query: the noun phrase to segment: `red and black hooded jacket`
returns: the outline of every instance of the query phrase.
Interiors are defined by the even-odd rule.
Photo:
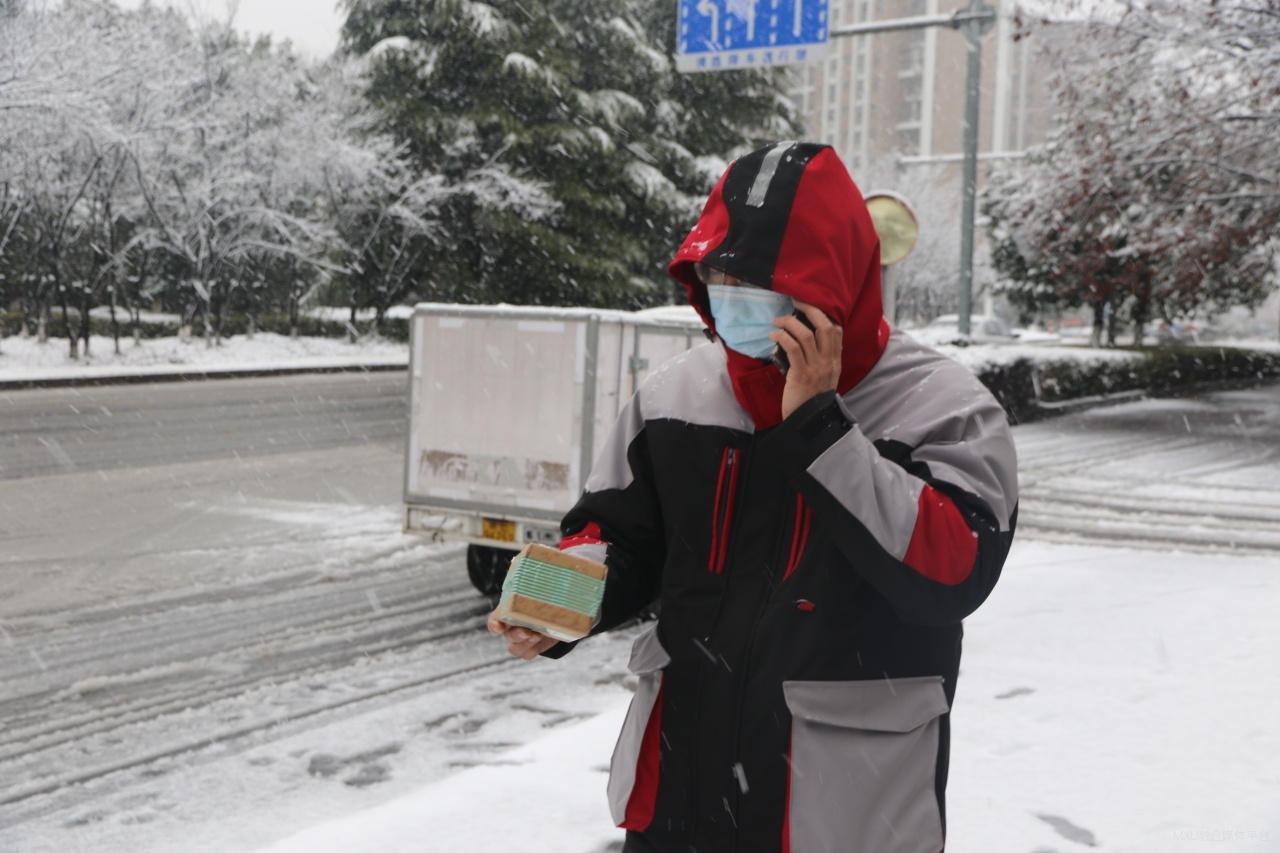
[[[847,391],[870,370],[882,354],[890,329],[883,317],[878,237],[859,190],[831,147],[813,144],[779,143],[736,161],[715,186],[698,221],[668,266],[672,276],[684,286],[689,300],[713,333],[715,329],[706,292],[692,269],[697,261],[746,281],[810,303],[844,328],[844,348],[839,392]],[[783,375],[770,364],[727,350],[736,395],[761,429],[779,423]]]
[[[1001,407],[965,368],[891,329],[882,317],[877,238],[861,195],[832,148],[784,141],[732,162],[669,268],[713,332],[706,292],[692,271],[695,261],[813,304],[843,326],[842,372],[837,391],[818,395],[781,419],[783,376],[774,366],[715,345],[697,347],[657,368],[630,401],[597,461],[580,502],[563,519],[563,544],[609,565],[600,631],[620,625],[657,599],[659,621],[636,641],[632,664],[640,683],[610,768],[610,803],[633,851],[914,851],[942,849],[949,713],[959,667],[961,620],[984,601],[998,578],[1013,535],[1017,505],[1016,458]]]

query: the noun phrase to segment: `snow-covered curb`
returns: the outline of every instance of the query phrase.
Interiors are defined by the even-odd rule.
[[[204,339],[158,338],[135,343],[130,339],[121,341],[120,353],[116,356],[112,339],[95,335],[90,342],[90,355],[71,360],[65,340],[54,339],[42,344],[31,338],[7,338],[0,342],[0,388],[8,388],[214,378],[291,373],[405,369],[408,363],[408,345],[381,340],[354,342],[324,338],[296,338],[260,332],[251,339],[241,335],[228,338],[219,346],[208,346]]]

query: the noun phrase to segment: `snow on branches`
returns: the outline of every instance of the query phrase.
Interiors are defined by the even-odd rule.
[[[1256,306],[1275,288],[1280,212],[1280,162],[1274,142],[1280,129],[1280,90],[1274,70],[1280,66],[1280,27],[1274,0],[1205,3],[1200,0],[1122,0],[1105,17],[1073,22],[1036,22],[1032,26],[1078,28],[1075,38],[1057,40],[1055,97],[1060,125],[1048,143],[1023,163],[997,170],[988,189],[984,208],[992,223],[993,262],[1008,281],[1008,295],[1028,306],[1089,304],[1095,310],[1095,338],[1101,339],[1103,318],[1128,317],[1140,338],[1143,324],[1156,314],[1169,320],[1237,305]]]
[[[779,73],[744,70],[715,75],[681,75],[674,68],[676,5],[635,0],[591,4],[577,0],[345,0],[344,48],[370,64],[370,97],[383,110],[386,124],[420,168],[444,175],[450,189],[442,237],[423,265],[423,286],[437,300],[635,307],[667,301],[673,292],[664,264],[694,219],[727,156],[756,147],[761,139],[793,136],[793,105],[778,101],[785,86]]]
[[[102,0],[72,0],[53,11],[17,6],[0,31],[0,305],[20,304],[23,326],[45,333],[58,306],[74,358],[78,340],[89,341],[89,309],[104,304],[130,312],[134,321],[153,304],[201,321],[207,338],[216,343],[230,309],[255,317],[263,311],[288,311],[296,323],[299,302],[327,281],[359,279],[366,304],[377,303],[361,273],[372,268],[369,236],[393,222],[405,240],[429,240],[439,205],[432,178],[410,168],[399,146],[375,128],[361,70],[350,62],[305,63],[286,48],[247,39],[217,23],[194,25],[177,13],[148,6],[128,13]]]

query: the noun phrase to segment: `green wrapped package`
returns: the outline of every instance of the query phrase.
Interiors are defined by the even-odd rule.
[[[507,624],[521,626],[563,641],[574,641],[586,636],[597,619],[602,601],[607,570],[605,565],[538,544],[529,544],[513,558],[504,583],[497,617]]]

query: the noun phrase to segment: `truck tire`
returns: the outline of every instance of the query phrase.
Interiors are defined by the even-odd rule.
[[[466,561],[468,576],[473,586],[483,594],[494,597],[499,595],[510,562],[517,552],[512,550],[478,545],[468,545]]]

